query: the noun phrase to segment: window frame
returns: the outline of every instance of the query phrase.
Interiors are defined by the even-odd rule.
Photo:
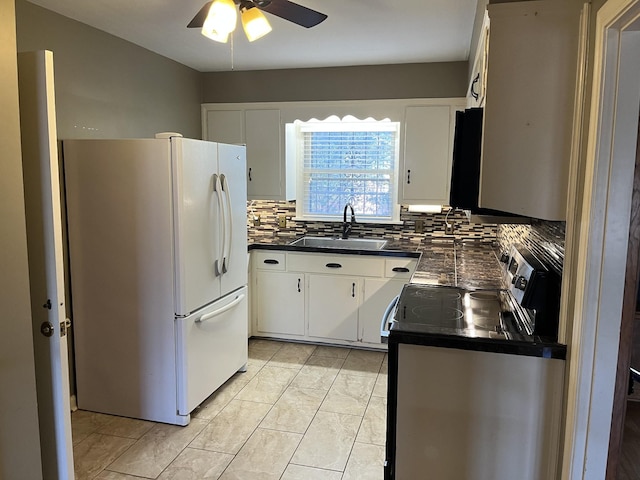
[[[374,174],[382,172],[390,176],[389,183],[390,187],[391,215],[386,217],[365,216],[356,212],[356,219],[358,223],[392,224],[400,224],[400,205],[398,201],[398,180],[400,161],[401,122],[392,121],[387,118],[382,120],[377,120],[370,118],[361,120],[351,116],[347,116],[341,119],[333,115],[322,121],[316,120],[305,121],[299,120],[287,125],[287,151],[295,154],[296,178],[296,220],[304,221],[343,222],[343,209],[331,214],[305,214],[305,175],[308,171],[304,164],[304,133],[310,131],[335,131],[336,126],[354,127],[343,131],[395,131],[395,142],[393,168],[381,170],[364,170],[356,169],[351,173],[369,173]],[[347,170],[334,169],[335,173],[348,173]],[[375,128],[369,128],[374,124]],[[290,141],[294,145],[289,145]]]

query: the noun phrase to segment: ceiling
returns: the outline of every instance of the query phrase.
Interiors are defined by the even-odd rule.
[[[201,35],[199,29],[187,29],[186,26],[207,0],[120,0],[98,1],[76,0],[29,0],[30,2],[114,35],[202,72],[363,65],[452,61],[466,61],[468,57],[477,0],[295,0],[300,4],[329,15],[324,22],[312,28],[307,29],[266,13],[274,31],[251,44],[247,41],[239,24],[230,43],[222,44],[212,41]]]

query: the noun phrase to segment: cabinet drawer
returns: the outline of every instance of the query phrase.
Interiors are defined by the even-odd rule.
[[[312,273],[318,273],[363,276],[383,276],[384,268],[384,259],[379,257],[365,256],[333,255],[299,254],[293,254],[289,253],[287,258],[289,271],[296,271]]]
[[[256,269],[265,270],[273,270],[284,271],[286,268],[286,255],[284,252],[264,251],[256,251],[252,253],[254,264]]]
[[[392,259],[385,259],[385,277],[404,279],[408,279],[412,276],[417,264],[417,260],[413,258],[394,258]]]

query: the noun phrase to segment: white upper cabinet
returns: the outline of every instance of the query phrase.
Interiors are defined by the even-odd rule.
[[[449,201],[449,197],[455,115],[455,110],[464,108],[464,100],[453,104],[409,106],[405,108],[404,123],[404,149],[400,164],[400,174],[399,203],[407,205],[418,204],[447,205]]]
[[[286,170],[284,165],[282,151],[283,138],[281,127],[280,111],[276,109],[267,109],[263,110],[245,110],[245,137],[247,148],[247,190],[249,199],[282,200],[288,199],[284,190]]]
[[[575,2],[527,1],[523,2],[492,4],[488,6],[490,21],[483,145],[479,204],[483,207],[546,220],[565,220],[569,165],[573,154],[572,147],[578,133],[576,123],[582,103],[582,84],[578,59],[586,44],[586,28],[582,29],[580,6]]]
[[[286,187],[295,182],[285,180],[287,173],[294,176],[295,172],[287,172],[284,161],[283,149],[284,139],[282,133],[280,110],[276,109],[258,109],[230,108],[219,104],[214,108],[208,105],[202,112],[205,140],[235,144],[246,144],[247,150],[247,199],[282,200],[289,200],[295,198],[295,192],[286,192]]]
[[[439,99],[409,99],[309,102],[282,102],[211,104],[202,104],[202,115],[204,139],[226,143],[241,143],[247,146],[247,180],[248,200],[296,200],[296,146],[287,145],[288,132],[295,121],[323,120],[336,115],[340,119],[350,116],[360,119],[370,118],[401,123],[400,157],[397,182],[399,187],[399,204],[448,204],[455,110],[465,108],[466,98],[444,98]]]
[[[471,66],[472,66],[467,93],[467,108],[478,107],[483,107],[485,102],[486,88],[487,64],[489,40],[489,18],[485,9],[483,21],[474,58],[472,60]]]

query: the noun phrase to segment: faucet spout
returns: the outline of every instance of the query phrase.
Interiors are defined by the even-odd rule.
[[[352,228],[356,221],[355,217],[355,213],[353,207],[351,203],[347,203],[344,208],[343,213],[343,222],[342,235],[342,239],[347,239],[352,230]],[[351,214],[350,221],[351,222],[347,222],[347,209],[350,209]]]

